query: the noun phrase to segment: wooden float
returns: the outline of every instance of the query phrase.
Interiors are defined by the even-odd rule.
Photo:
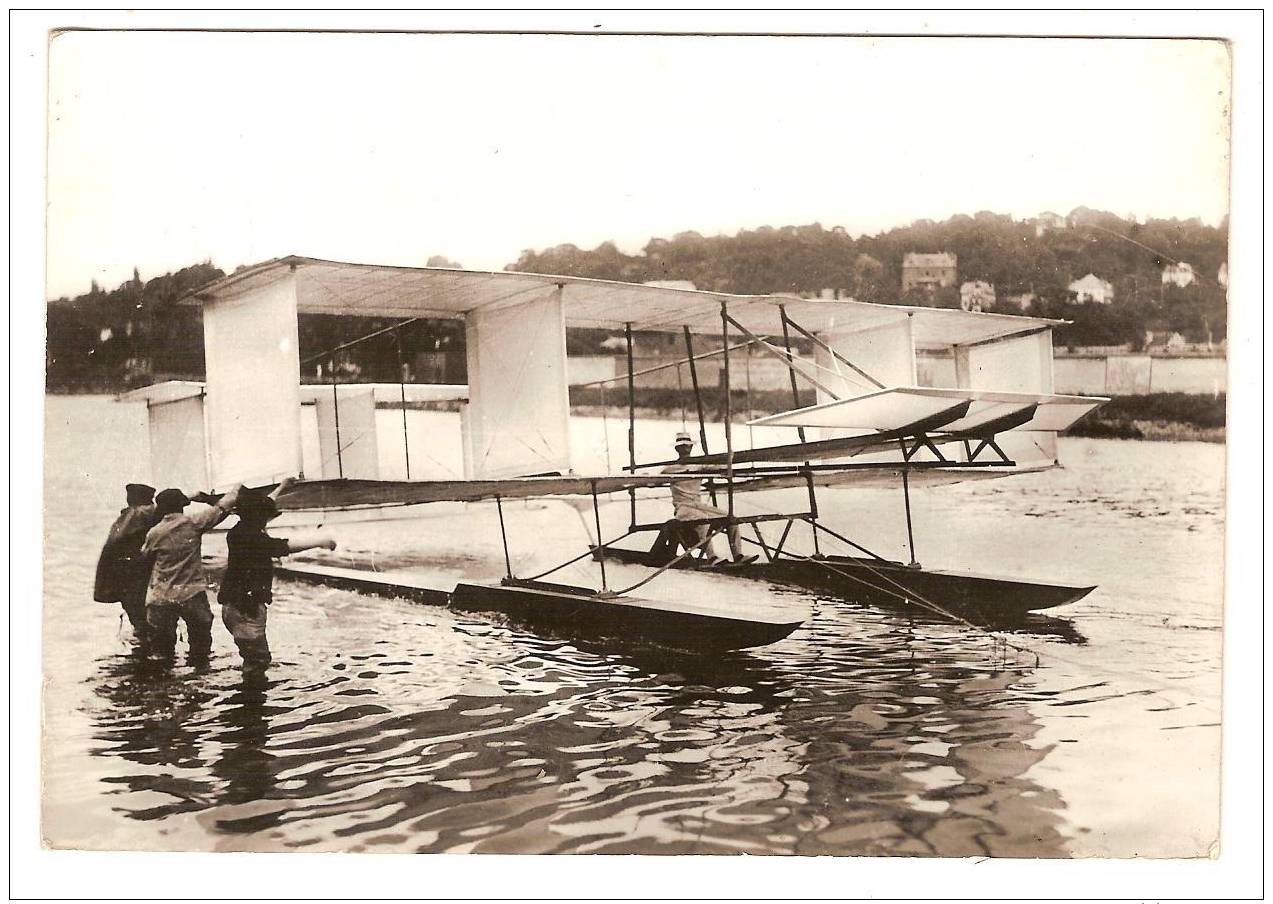
[[[834,555],[810,559],[780,558],[729,568],[729,575],[789,585],[866,603],[896,606],[911,598],[921,603],[933,603],[955,614],[985,623],[1010,623],[1030,612],[1053,608],[1080,600],[1096,587],[1032,582],[1011,578],[913,567],[897,561]],[[647,551],[613,546],[604,549],[604,559],[658,567]],[[678,569],[699,568],[697,560],[687,558],[671,566]],[[594,545],[594,559],[602,556]]]

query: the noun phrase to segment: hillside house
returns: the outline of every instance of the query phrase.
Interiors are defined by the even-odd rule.
[[[1169,263],[1162,271],[1162,285],[1170,284],[1182,288],[1186,287],[1195,281],[1196,275],[1192,266],[1187,262]]]
[[[1066,217],[1051,211],[1043,211],[1033,221],[1035,228],[1036,237],[1041,237],[1049,231],[1056,229],[1064,229],[1068,227],[1068,221]]]
[[[1111,283],[1089,273],[1083,277],[1070,283],[1066,288],[1073,296],[1076,303],[1089,303],[1110,304],[1114,299],[1114,291]]]
[[[902,294],[914,288],[929,290],[954,286],[957,279],[957,256],[952,253],[906,253],[903,258],[902,271]]]
[[[960,305],[963,310],[968,311],[980,312],[994,306],[996,301],[995,289],[993,284],[983,280],[971,280],[963,283],[960,288]]]

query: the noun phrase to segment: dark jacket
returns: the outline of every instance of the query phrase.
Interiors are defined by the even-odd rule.
[[[131,596],[144,598],[150,572],[150,562],[140,557],[140,550],[148,531],[160,520],[153,505],[124,507],[111,527],[97,565],[94,588],[94,599],[99,602],[120,602]]]
[[[286,539],[270,537],[263,528],[240,522],[227,533],[227,566],[218,599],[223,606],[231,606],[253,617],[259,616],[261,609],[272,602],[272,584],[275,558],[288,555],[289,545]]]

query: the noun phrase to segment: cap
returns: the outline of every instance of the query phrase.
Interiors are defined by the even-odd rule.
[[[681,431],[676,434],[674,442],[674,447],[687,446],[694,446],[694,440],[688,432]]]
[[[125,488],[126,492],[126,498],[129,504],[146,504],[151,502],[156,492],[155,488],[145,484],[135,483],[128,483]]]
[[[168,488],[158,493],[155,498],[156,507],[166,512],[179,512],[190,503],[190,499],[180,489]]]
[[[235,510],[240,517],[252,520],[267,521],[279,514],[279,509],[275,500],[267,495],[255,492],[241,491]]]

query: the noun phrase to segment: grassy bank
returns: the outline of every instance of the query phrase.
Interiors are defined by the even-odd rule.
[[[1226,395],[1200,395],[1180,393],[1157,393],[1115,397],[1067,431],[1067,435],[1088,437],[1174,441],[1185,440],[1213,442],[1224,442],[1226,421]]]

